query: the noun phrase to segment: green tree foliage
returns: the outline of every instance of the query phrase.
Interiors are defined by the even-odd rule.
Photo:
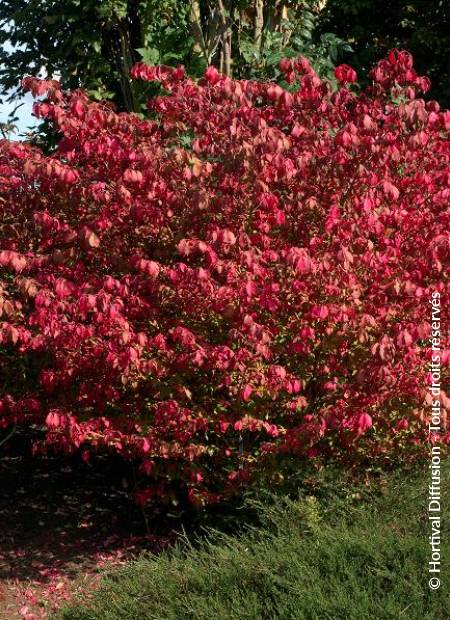
[[[321,13],[319,31],[326,32],[330,30],[336,33],[350,44],[355,52],[351,56],[351,66],[360,67],[363,73],[377,60],[385,55],[386,51],[394,47],[408,49],[413,55],[418,74],[426,72],[432,80],[431,96],[447,106],[450,102],[450,2],[446,0],[396,0],[390,3],[383,0],[329,0]]]
[[[236,77],[275,77],[279,75],[277,64],[282,56],[304,54],[310,58],[321,73],[331,73],[340,51],[350,48],[331,34],[324,34],[317,42],[313,42],[313,34],[320,8],[315,0],[283,2],[276,0],[196,0],[13,0],[3,0],[0,5],[0,83],[2,90],[11,92],[10,99],[15,98],[20,80],[26,74],[36,75],[42,67],[52,76],[58,76],[66,88],[84,87],[96,99],[112,99],[120,110],[140,111],[149,93],[130,81],[129,72],[132,65],[140,60],[150,64],[185,65],[190,74],[197,76],[211,63],[223,72]]]
[[[14,99],[21,78],[26,74],[37,74],[42,67],[52,76],[58,75],[67,88],[82,86],[96,99],[112,99],[120,110],[140,111],[150,92],[128,80],[130,67],[141,59],[149,64],[185,65],[191,75],[198,76],[209,63],[233,77],[248,78],[279,78],[278,61],[284,56],[307,55],[320,75],[330,77],[337,61],[349,61],[363,73],[391,47],[406,48],[413,53],[419,74],[427,72],[434,82],[431,96],[446,104],[450,101],[450,3],[443,0],[400,0],[388,3],[381,0],[146,0],[3,0],[0,4],[0,88]]]
[[[4,90],[15,89],[23,75],[36,74],[43,66],[50,76],[58,75],[66,87],[71,88],[82,86],[88,90],[90,95],[99,99],[108,98],[113,99],[121,110],[136,111],[140,108],[138,98],[129,78],[129,72],[132,65],[141,59],[138,49],[145,48],[152,39],[157,28],[167,31],[167,22],[175,20],[174,27],[183,32],[183,18],[176,1],[166,0],[163,4],[156,1],[124,0],[4,0],[0,5],[0,43],[10,42],[15,49],[4,47],[0,52],[0,80]],[[170,31],[166,33],[166,44],[177,48]]]
[[[278,62],[283,57],[293,57],[301,54],[307,56],[313,63],[317,71],[323,75],[330,76],[341,51],[350,51],[350,47],[331,33],[324,33],[318,38],[313,37],[323,2],[316,0],[281,2],[277,0],[219,0],[215,2],[192,2],[190,33],[194,39],[194,48],[199,54],[205,64],[213,64],[222,72],[235,77],[250,78],[279,77]]]

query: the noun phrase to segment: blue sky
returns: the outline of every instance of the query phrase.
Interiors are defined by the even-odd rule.
[[[37,124],[37,120],[31,114],[32,110],[33,98],[28,92],[27,94],[17,99],[11,103],[5,103],[0,104],[0,122],[6,122],[9,115],[19,103],[22,103],[21,107],[17,110],[16,115],[19,119],[16,123],[19,134],[26,132],[29,128],[34,126]],[[0,94],[0,99],[6,99],[8,94],[3,91]],[[5,44],[4,49],[12,49],[10,45]],[[20,137],[17,133],[13,139],[19,139]]]
[[[19,119],[16,123],[19,133],[26,132],[31,127],[35,125],[37,120],[31,115],[33,99],[28,92],[26,95],[10,104],[6,103],[0,104],[0,122],[6,122],[9,115],[18,104],[18,103],[22,103],[21,107],[17,110],[16,115]]]

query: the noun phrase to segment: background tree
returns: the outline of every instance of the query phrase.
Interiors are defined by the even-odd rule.
[[[162,27],[176,16],[181,21],[175,25],[182,32],[182,15],[173,9],[177,3],[170,0],[160,3],[152,1],[126,0],[54,0],[49,2],[41,0],[5,0],[0,7],[0,43],[9,41],[15,49],[4,48],[0,52],[1,69],[0,74],[1,84],[5,90],[16,89],[21,78],[27,74],[36,74],[43,66],[51,78],[57,74],[68,88],[83,86],[96,99],[108,98],[114,100],[120,110],[137,111],[139,107],[137,96],[129,77],[131,66],[142,58],[137,49],[145,48],[158,24]],[[169,36],[168,44],[174,45]]]
[[[433,81],[432,96],[447,104],[450,99],[450,4],[441,0],[401,0],[387,4],[381,0],[227,0],[28,0],[4,0],[0,5],[0,85],[11,101],[16,97],[19,82],[25,74],[36,74],[43,66],[50,76],[58,75],[67,88],[83,86],[93,98],[113,100],[119,110],[140,111],[151,89],[131,83],[129,77],[130,66],[141,60],[151,64],[184,64],[191,75],[198,76],[210,63],[229,76],[245,78],[279,78],[278,62],[282,56],[307,55],[320,75],[331,77],[337,59],[349,61],[352,49],[351,63],[363,73],[391,47],[407,48],[414,54],[419,72],[427,71]]]
[[[4,0],[0,6],[0,84],[12,100],[17,94],[18,84],[24,75],[38,73],[43,66],[50,77],[58,75],[66,88],[84,87],[95,99],[113,99],[119,110],[140,111],[149,93],[129,80],[131,66],[141,60],[151,64],[185,65],[191,75],[199,75],[210,63],[226,74],[241,77],[279,76],[277,65],[281,56],[303,54],[311,58],[319,71],[331,73],[341,45],[334,35],[326,34],[313,43],[313,32],[322,5],[314,0],[287,2],[276,0],[166,0],[162,2],[154,0]]]
[[[194,47],[206,65],[212,64],[227,75],[237,77],[277,77],[277,66],[281,57],[303,54],[312,60],[318,70],[323,73],[329,73],[338,55],[342,42],[332,34],[326,33],[314,40],[313,34],[324,2],[316,0],[284,2],[277,0],[220,0],[211,2],[196,1],[191,3],[191,33],[194,40]]]
[[[393,3],[382,0],[328,0],[320,16],[319,32],[333,31],[349,43],[354,51],[351,55],[351,64],[360,69],[362,74],[377,60],[393,47],[407,49],[413,54],[418,72],[426,72],[432,80],[432,89],[428,95],[446,105],[450,103],[450,3],[445,0],[397,0]]]

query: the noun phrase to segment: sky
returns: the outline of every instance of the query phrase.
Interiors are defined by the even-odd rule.
[[[16,121],[17,128],[19,133],[24,133],[31,127],[35,126],[37,124],[37,120],[32,115],[32,107],[33,99],[29,92],[26,95],[17,100],[12,103],[6,103],[0,104],[0,122],[4,123],[8,120],[8,116],[19,103],[23,104],[16,112],[16,116],[18,117],[18,121]]]
[[[13,103],[0,102],[0,122],[2,123],[7,122],[9,115],[20,102],[23,105],[15,112],[18,119],[16,123],[18,131],[11,139],[21,139],[20,135],[28,131],[30,127],[34,127],[37,123],[37,119],[32,116],[32,110],[33,98],[29,92],[21,97],[18,97]],[[0,99],[5,100],[8,94],[1,90],[0,95]],[[3,46],[7,51],[13,48],[7,43]]]

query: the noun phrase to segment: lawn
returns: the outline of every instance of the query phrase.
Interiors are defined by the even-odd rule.
[[[427,480],[423,472],[400,474],[385,486],[363,486],[350,492],[337,480],[333,500],[330,490],[319,498],[311,496],[294,499],[272,497],[254,505],[260,521],[239,535],[211,531],[201,540],[194,544],[186,539],[160,555],[144,555],[139,560],[105,576],[101,587],[89,603],[73,605],[58,615],[58,620],[256,620],[264,619],[317,620],[446,620],[450,617],[450,595],[445,579],[448,574],[445,563],[450,556],[449,527],[444,523],[442,547],[443,566],[442,587],[434,592],[429,589],[427,568],[430,554],[428,542]],[[443,515],[450,511],[450,501],[446,495],[443,500]],[[448,462],[444,470],[444,480],[449,471]]]

